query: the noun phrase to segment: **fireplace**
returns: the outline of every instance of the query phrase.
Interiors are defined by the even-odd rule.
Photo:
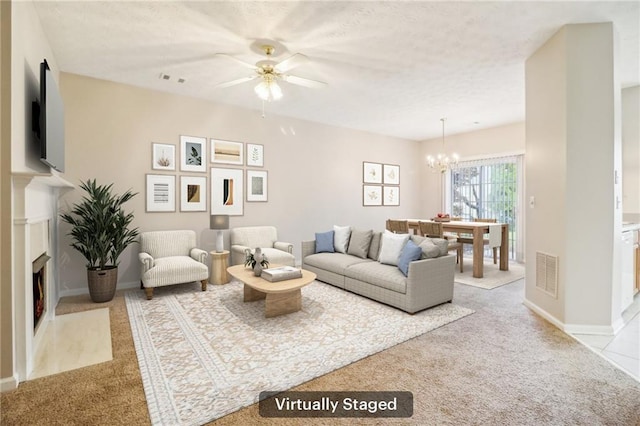
[[[46,263],[50,258],[45,252],[32,262],[33,280],[33,329],[35,333],[45,312],[47,293],[47,282]]]

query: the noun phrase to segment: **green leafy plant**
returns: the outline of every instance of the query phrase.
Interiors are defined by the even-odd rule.
[[[61,213],[61,219],[73,227],[68,235],[73,239],[71,246],[80,252],[87,261],[87,269],[109,269],[117,266],[119,256],[129,245],[135,242],[138,235],[138,228],[129,229],[129,227],[134,218],[133,213],[125,213],[122,206],[137,194],[129,190],[121,195],[115,195],[111,192],[113,184],[107,185],[97,185],[96,179],[81,183],[80,187],[87,193],[79,203],[75,204],[70,213]]]
[[[254,254],[250,252],[252,251],[247,250],[246,252],[245,265],[250,267],[253,269],[258,261],[254,258]],[[263,253],[262,257],[263,257],[261,262],[260,263],[263,268],[267,268],[269,267],[269,263],[267,257]]]

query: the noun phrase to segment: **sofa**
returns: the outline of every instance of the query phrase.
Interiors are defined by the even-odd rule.
[[[318,280],[383,303],[410,313],[414,313],[440,304],[453,301],[455,255],[448,253],[446,240],[406,234],[402,236],[386,231],[382,232],[364,231],[349,229],[349,237],[345,243],[344,227],[336,227],[331,238],[331,232],[316,234],[316,240],[302,241],[302,267],[316,274]],[[403,251],[410,246],[416,254],[412,260],[404,263],[404,273],[397,264],[400,259],[394,259],[395,253],[385,249],[391,239],[396,239],[396,247],[404,239]],[[332,237],[335,246],[331,249],[329,241]],[[339,238],[336,231],[340,228],[343,235]]]
[[[247,250],[253,252],[255,248],[260,247],[262,252],[266,257],[269,263],[290,266],[295,266],[295,257],[292,253],[293,249],[293,244],[286,242],[278,241],[277,229],[272,226],[254,226],[250,227],[239,227],[231,229],[230,235],[231,253],[231,265],[244,264]]]

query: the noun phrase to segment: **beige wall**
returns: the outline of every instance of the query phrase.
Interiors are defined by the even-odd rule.
[[[637,218],[640,217],[640,86],[635,86],[622,90],[622,151],[623,173],[622,177],[623,187],[623,213],[632,215]]]
[[[61,88],[66,114],[66,179],[75,184],[89,178],[96,178],[99,183],[113,183],[117,192],[131,188],[139,194],[126,206],[135,213],[135,224],[141,231],[184,228],[196,230],[200,237],[200,246],[210,251],[213,247],[213,231],[208,230],[209,212],[145,213],[145,174],[151,173],[151,142],[174,144],[178,149],[180,134],[263,144],[265,153],[264,169],[269,172],[268,203],[244,203],[244,216],[231,216],[231,227],[268,224],[277,225],[280,239],[293,243],[298,259],[301,240],[314,238],[314,232],[329,230],[334,224],[383,230],[386,218],[420,215],[419,182],[421,163],[416,153],[420,150],[417,142],[403,140],[271,115],[261,118],[259,111],[252,111],[75,75],[61,73]],[[397,207],[362,207],[362,165],[363,161],[397,164],[401,166],[401,205]],[[61,239],[60,253],[64,264],[61,280],[63,295],[75,292],[86,292],[84,261],[79,254],[69,247],[67,237]],[[121,259],[120,282],[124,285],[139,282],[139,270],[137,258],[138,247],[134,246],[125,252]],[[78,200],[80,190],[67,193],[61,201],[61,207]],[[210,176],[209,163],[206,174],[177,172],[163,174],[198,176]],[[62,224],[61,231],[66,234],[68,228]]]
[[[524,154],[525,148],[525,127],[523,121],[502,126],[447,136],[445,126],[445,152],[450,153],[457,153],[462,161],[503,155]],[[436,213],[441,211],[442,197],[442,189],[440,173],[435,173],[427,167],[426,159],[430,155],[436,155],[442,151],[442,137],[422,141],[420,145],[421,179],[423,184],[421,188],[422,210],[430,218]]]

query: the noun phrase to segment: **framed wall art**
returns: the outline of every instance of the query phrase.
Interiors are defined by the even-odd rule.
[[[243,215],[243,169],[211,168],[211,215],[224,214],[234,216]]]
[[[180,176],[180,211],[206,211],[207,208],[206,203],[206,177]]]
[[[211,139],[211,163],[218,163],[240,165],[244,164],[243,158],[244,148],[244,144],[240,142],[227,141],[223,140]]]
[[[369,162],[363,162],[363,183],[376,184],[382,184],[382,164]]]
[[[383,173],[384,177],[383,182],[386,185],[400,185],[400,166],[396,165],[384,164],[383,169]]]
[[[255,144],[247,143],[246,148],[247,152],[246,161],[247,166],[264,167],[264,146],[259,144]]]
[[[169,144],[152,143],[152,169],[159,170],[169,170],[174,171],[176,167],[175,162],[175,145]]]
[[[206,138],[187,136],[180,136],[181,144],[181,165],[180,169],[183,171],[196,172],[206,172]]]
[[[247,170],[247,202],[264,202],[268,201],[268,196],[267,192],[268,186],[268,175],[267,171],[257,170]]]
[[[400,206],[400,186],[383,186],[383,205],[388,206]]]
[[[379,185],[363,185],[363,206],[381,206],[383,197],[382,190],[383,187]]]
[[[160,175],[146,174],[146,212],[175,212],[175,176],[171,175]]]

